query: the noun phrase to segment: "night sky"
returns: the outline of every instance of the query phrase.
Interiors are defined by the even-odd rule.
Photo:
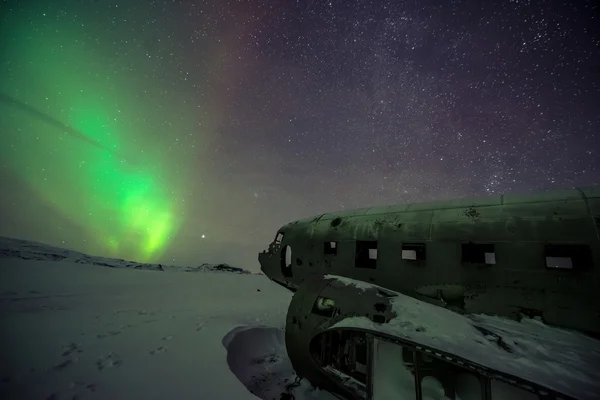
[[[7,0],[0,7],[0,208],[0,235],[35,240],[96,255],[173,264],[228,263],[257,271],[257,255],[273,238],[278,227],[290,221],[324,212],[366,206],[600,184],[600,4],[596,1],[454,1],[249,0],[245,1],[55,0],[26,1]]]

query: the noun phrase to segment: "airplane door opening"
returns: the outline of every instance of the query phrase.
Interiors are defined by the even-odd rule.
[[[288,245],[283,248],[281,255],[281,270],[284,277],[291,277],[293,276],[292,271],[292,251],[291,247]]]

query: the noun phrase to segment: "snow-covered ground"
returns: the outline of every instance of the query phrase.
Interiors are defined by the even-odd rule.
[[[23,259],[22,252],[8,252],[5,244],[0,261],[0,399],[256,399],[251,390],[261,398],[279,398],[286,386],[294,383],[295,375],[286,354],[283,338],[286,311],[291,297],[289,292],[260,275],[213,272],[187,273],[101,266],[72,261],[68,258],[55,261]],[[331,395],[313,390],[304,380],[299,386],[288,389],[297,399],[332,399]],[[14,247],[16,243],[4,241]]]
[[[293,398],[297,400],[334,400],[334,395],[313,389],[305,380],[297,380],[285,349],[284,338],[285,317],[292,294],[264,276],[209,266],[192,270],[186,267],[163,267],[95,257],[34,243],[2,238],[0,242],[0,399],[204,399],[246,399],[281,400]],[[412,339],[462,354],[468,359],[527,377],[526,371],[538,371],[536,378],[582,398],[594,398],[600,377],[597,367],[600,363],[600,349],[598,342],[574,333],[548,328],[533,321],[525,325],[492,317],[476,316],[465,317],[409,298],[392,302],[398,315],[390,323],[376,326],[367,318],[347,318],[336,326],[365,327]],[[393,384],[392,399],[409,393],[402,390],[396,358],[380,359],[384,374],[377,373],[378,390]],[[333,278],[366,290],[375,286],[339,277]],[[512,349],[508,354],[497,349],[498,336]],[[385,348],[382,354],[393,355],[393,351]]]

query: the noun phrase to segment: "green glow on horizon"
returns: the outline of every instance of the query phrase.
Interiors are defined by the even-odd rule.
[[[14,172],[48,204],[65,217],[81,225],[96,251],[104,251],[109,256],[145,261],[156,260],[174,237],[181,223],[181,211],[176,200],[185,177],[172,178],[167,170],[171,160],[160,150],[165,142],[146,135],[147,125],[140,121],[140,112],[152,116],[154,112],[150,99],[139,99],[130,94],[133,85],[126,74],[116,75],[114,67],[105,67],[106,61],[98,51],[89,51],[85,43],[89,41],[76,25],[55,22],[39,24],[34,31],[23,16],[0,30],[0,34],[10,32],[11,39],[5,50],[12,64],[26,67],[8,72],[5,65],[0,71],[2,92],[81,132],[89,141],[64,132],[47,122],[6,104],[0,104],[6,117],[1,121],[5,138],[0,153]]]

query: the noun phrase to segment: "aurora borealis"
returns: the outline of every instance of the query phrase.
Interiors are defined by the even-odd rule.
[[[225,261],[244,268],[257,269],[256,255],[272,238],[277,228],[290,220],[332,210],[373,205],[600,184],[600,76],[600,12],[595,2],[527,2],[491,1],[479,4],[459,1],[161,1],[129,0],[119,1],[33,0],[2,2],[0,16],[1,235],[34,240],[99,255],[142,261],[191,264]]]
[[[143,94],[152,95],[145,90],[132,93],[136,89],[135,80],[111,67],[103,46],[92,47],[86,39],[85,25],[70,21],[68,13],[56,16],[51,23],[47,22],[49,15],[41,8],[36,11],[14,12],[3,27],[3,38],[11,37],[4,49],[9,70],[3,73],[3,91],[16,97],[3,97],[3,138],[9,145],[3,146],[2,157],[7,164],[7,169],[32,190],[38,198],[56,213],[79,227],[89,245],[85,247],[95,252],[109,256],[122,256],[144,261],[157,258],[172,239],[181,221],[179,198],[185,178],[172,174],[173,164],[164,148],[170,139],[169,130],[180,129],[181,119],[174,118],[167,129],[164,125],[153,134],[147,128],[152,122],[152,102]],[[177,151],[178,162],[185,163],[185,151]]]

